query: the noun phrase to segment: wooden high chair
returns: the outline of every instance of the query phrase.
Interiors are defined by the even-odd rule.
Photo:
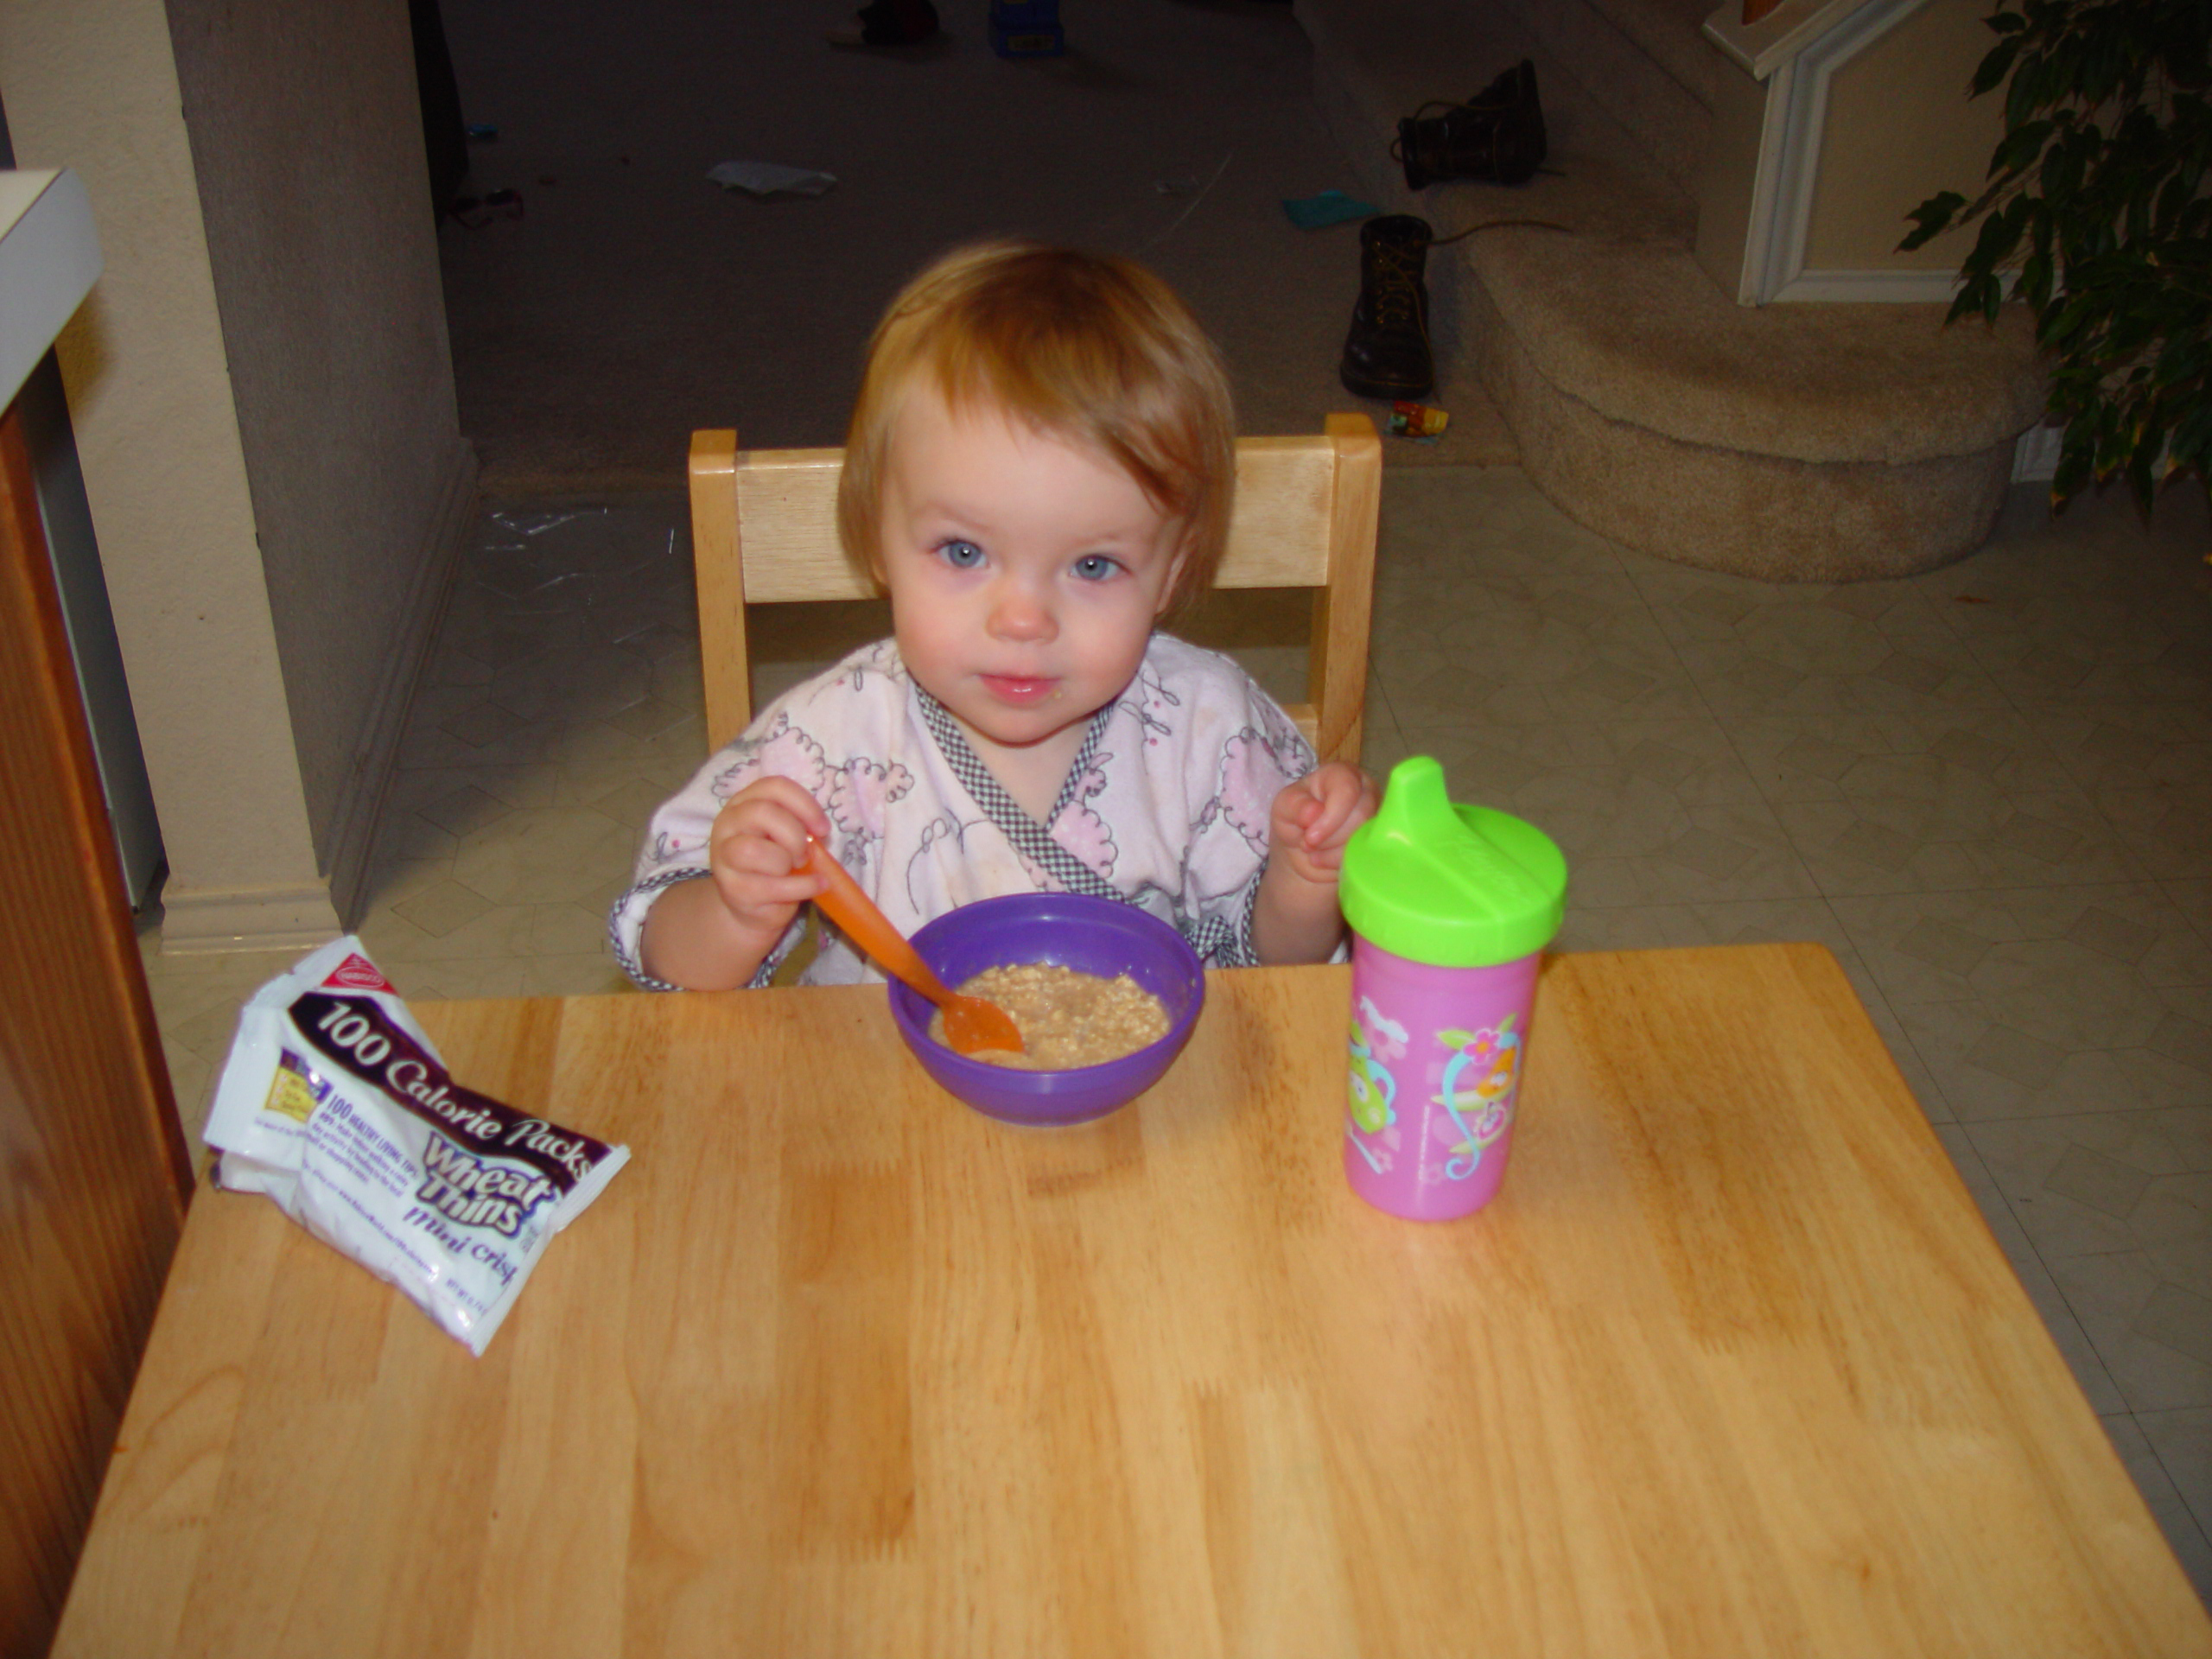
[[[1307,702],[1287,709],[1322,759],[1357,762],[1360,756],[1382,464],[1379,436],[1366,414],[1330,414],[1322,435],[1245,438],[1237,443],[1237,491],[1229,543],[1215,585],[1220,588],[1309,588],[1315,590]],[[864,599],[878,596],[873,580],[846,558],[836,526],[836,499],[843,453],[840,448],[740,452],[734,429],[695,431],[690,454],[690,492],[709,750],[740,735],[752,717],[751,672],[744,613],[747,604]]]

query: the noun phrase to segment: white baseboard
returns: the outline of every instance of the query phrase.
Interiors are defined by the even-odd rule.
[[[311,885],[180,891],[173,883],[163,889],[161,950],[164,956],[219,954],[264,950],[303,951],[337,938],[343,931],[327,887],[319,881]]]
[[[329,899],[337,916],[350,922],[357,914],[378,826],[412,699],[452,590],[453,575],[476,510],[477,465],[473,448],[464,440],[457,446],[440,502],[410,578],[400,624],[324,840]]]

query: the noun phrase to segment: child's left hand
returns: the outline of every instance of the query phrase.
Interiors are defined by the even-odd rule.
[[[1270,849],[1294,873],[1309,882],[1332,887],[1338,881],[1344,846],[1354,830],[1376,814],[1382,795],[1376,781],[1357,766],[1338,761],[1326,763],[1277,793],[1270,813]]]

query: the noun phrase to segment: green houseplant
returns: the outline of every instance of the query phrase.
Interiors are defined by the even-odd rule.
[[[1986,22],[1999,38],[1973,77],[1974,97],[2005,86],[2005,135],[1993,156],[1986,191],[1974,202],[1947,190],[1916,207],[1903,249],[1916,248],[1950,226],[1981,220],[1980,238],[1964,261],[1949,321],[1975,313],[1993,320],[2009,291],[2037,313],[2038,338],[2055,360],[2048,410],[2068,424],[2051,495],[2059,505],[2089,483],[2122,478],[2146,510],[2160,480],[2179,471],[2212,477],[2212,406],[2206,384],[2212,357],[2212,116],[2206,101],[2212,0],[2003,0]]]

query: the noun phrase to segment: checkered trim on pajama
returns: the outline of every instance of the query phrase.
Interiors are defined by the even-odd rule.
[[[1143,907],[1069,852],[1013,799],[967,742],[949,710],[917,682],[911,686],[929,730],[955,775],[1010,843],[1067,891]],[[1179,895],[1171,896],[1174,925],[1204,962],[1218,966],[1254,965],[1257,961],[1251,944],[1251,925],[1260,877],[1255,874],[1238,926],[1217,918],[1197,918],[1185,912]],[[1103,707],[1093,717],[1047,822],[1053,821],[1074,801],[1076,789],[1090,767],[1119,702]]]
[[[683,988],[646,974],[637,958],[625,948],[619,925],[620,918],[632,899],[643,894],[656,893],[685,880],[705,878],[709,873],[703,869],[667,870],[626,890],[610,909],[608,925],[609,940],[620,967],[641,988],[655,991],[677,991]]]

